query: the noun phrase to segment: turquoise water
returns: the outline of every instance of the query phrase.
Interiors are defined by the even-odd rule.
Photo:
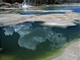
[[[80,6],[46,6],[44,7],[39,7],[43,10],[72,10],[73,12],[80,13]],[[19,12],[19,14],[26,15],[33,15],[31,14],[40,15],[53,14],[65,14],[67,12],[49,12],[51,11],[47,12],[39,12],[35,11],[37,12],[31,11],[27,11],[25,12]]]
[[[72,10],[73,12],[80,13],[80,6],[48,6],[46,7],[41,8],[44,10]]]
[[[60,49],[60,47],[61,49],[63,45],[70,42],[74,40],[76,40],[80,38],[80,25],[72,26],[70,26],[64,29],[65,28],[55,27],[43,26],[39,25],[43,22],[25,22],[25,23],[14,25],[2,27],[0,27],[0,45],[1,45],[0,47],[4,49],[3,50],[0,54],[1,55],[0,60],[44,60],[54,54],[55,55],[56,55],[55,51]]]
[[[65,12],[37,12],[31,11],[28,11],[24,12],[20,12],[21,15],[35,15],[33,14],[37,15],[41,15],[52,14],[65,14]]]

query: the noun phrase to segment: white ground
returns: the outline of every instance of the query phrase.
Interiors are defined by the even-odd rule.
[[[53,60],[80,60],[80,39],[79,41],[72,43],[67,47],[65,49],[62,54],[55,58],[50,59]]]
[[[4,25],[9,25],[21,23],[28,21],[34,22],[35,21],[41,21],[45,22],[44,25],[48,25],[57,26],[69,26],[67,25],[71,26],[76,24],[74,24],[75,19],[80,20],[80,14],[71,12],[66,12],[66,14],[55,14],[41,15],[27,15],[13,14],[0,14],[0,23]]]

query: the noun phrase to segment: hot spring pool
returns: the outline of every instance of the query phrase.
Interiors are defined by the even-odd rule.
[[[33,14],[37,15],[41,15],[52,14],[65,14],[67,12],[39,12],[35,11],[37,12],[33,11],[28,11],[24,12],[20,12],[21,15],[35,15]]]
[[[60,51],[61,53],[61,49],[65,44],[70,42],[74,40],[78,40],[80,37],[80,25],[72,26],[74,27],[70,26],[68,27],[64,29],[65,28],[55,27],[43,26],[39,25],[43,22],[27,22],[25,23],[14,25],[2,27],[0,27],[0,45],[1,45],[0,47],[3,48],[3,51],[1,51],[0,56],[0,60],[45,60],[51,56],[55,56],[55,55],[59,54]]]
[[[23,15],[33,15],[31,14],[40,15],[53,14],[63,14],[67,13],[63,11],[64,12],[60,11],[62,12],[57,11],[59,12],[53,12],[55,11],[51,12],[47,10],[72,10],[72,12],[79,13],[80,13],[80,6],[49,6],[41,7],[40,5],[41,10],[44,10],[49,12],[36,11],[32,11],[20,12],[19,13]]]

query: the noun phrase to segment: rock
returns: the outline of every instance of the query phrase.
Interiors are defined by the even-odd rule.
[[[76,19],[75,19],[74,23],[76,24],[80,24],[80,20]]]
[[[15,3],[11,5],[11,7],[18,8],[19,8],[20,4],[21,3],[16,2]]]
[[[13,4],[18,5],[21,3],[16,2]]]
[[[0,7],[7,8],[11,8],[9,7],[14,8],[19,8],[20,7],[20,3],[16,2],[13,4],[2,2],[0,2]]]
[[[4,2],[0,2],[0,6],[3,6],[5,3]]]
[[[4,49],[0,48],[0,52]]]
[[[11,4],[9,3],[5,3],[6,6],[11,7]]]
[[[11,7],[11,4],[10,3],[0,2],[0,6],[3,7],[7,8]]]

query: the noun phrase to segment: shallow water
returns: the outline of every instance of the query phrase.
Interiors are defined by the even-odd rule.
[[[42,59],[44,60],[52,55],[56,55],[59,51],[56,51],[63,47],[63,45],[70,42],[74,40],[76,40],[80,38],[80,25],[72,26],[68,27],[64,29],[65,28],[55,27],[43,26],[39,25],[43,22],[27,22],[25,23],[20,24],[9,26],[1,27],[0,30],[0,44],[2,49],[3,47],[3,51],[0,54],[1,55],[0,59],[3,60],[42,60]]]
[[[42,6],[39,7],[43,10],[47,10],[45,11],[50,10],[72,10],[72,12],[80,13],[80,6],[48,6],[42,7],[44,6],[40,7]],[[51,11],[47,12],[40,12],[42,11],[39,12],[35,11],[37,12],[31,11],[26,11],[24,12],[19,12],[20,14],[25,15],[33,15],[31,14],[40,15],[53,14],[65,14],[67,12],[49,12]]]
[[[41,15],[52,14],[65,14],[65,12],[37,12],[31,11],[28,11],[24,12],[20,12],[21,15],[35,15],[33,14],[37,15]]]
[[[72,10],[73,12],[80,13],[80,6],[45,6],[47,7],[42,7],[43,10]]]

